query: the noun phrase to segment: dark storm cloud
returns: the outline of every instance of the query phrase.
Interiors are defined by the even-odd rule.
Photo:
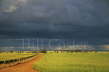
[[[108,30],[109,24],[109,6],[106,0],[3,0],[2,2],[1,0],[0,11],[0,32],[1,38],[4,37],[34,37],[53,38],[57,37],[58,38],[65,38],[84,39],[108,39],[109,37],[109,28]]]

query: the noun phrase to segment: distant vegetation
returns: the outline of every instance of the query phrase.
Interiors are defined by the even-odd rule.
[[[75,52],[71,53],[63,52],[55,53],[57,52],[49,52],[47,53],[46,53],[42,60],[38,62],[33,65],[33,68],[40,71],[41,72],[109,72],[109,52]]]

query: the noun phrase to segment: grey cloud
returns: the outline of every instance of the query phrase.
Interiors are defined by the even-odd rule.
[[[11,5],[15,6],[16,8],[15,10],[8,12],[0,11],[0,35],[4,36],[5,35],[8,37],[50,37],[69,38],[73,38],[80,39],[78,38],[96,39],[102,39],[106,38],[107,40],[109,37],[109,33],[108,35],[109,29],[108,30],[109,24],[109,4],[105,2],[107,1],[106,0],[102,1],[103,0],[26,0],[19,2],[18,1],[20,0],[9,0],[4,0],[3,3],[1,2],[0,8],[9,9],[10,9]],[[10,3],[7,6],[7,1]]]

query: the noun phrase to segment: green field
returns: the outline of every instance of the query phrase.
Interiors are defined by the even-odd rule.
[[[29,57],[35,55],[36,55],[36,53],[28,52],[24,52],[20,53],[16,52],[4,52],[0,53],[0,61],[4,61],[9,60],[19,59]]]
[[[69,53],[65,52],[61,53],[51,52],[49,52],[45,54],[43,58],[44,59],[42,59],[38,62],[37,62],[33,65],[33,69],[39,70],[41,72],[109,72],[109,52],[77,52]]]

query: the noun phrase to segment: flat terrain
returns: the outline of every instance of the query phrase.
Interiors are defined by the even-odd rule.
[[[33,65],[33,68],[42,72],[109,72],[109,52],[75,52],[71,53],[67,52],[69,53],[65,52],[61,53],[60,51],[60,53],[52,52],[48,52],[39,62],[35,61],[37,62]]]
[[[41,59],[43,55],[42,54],[38,54],[36,57],[35,59],[34,57],[34,59],[24,63],[18,64],[14,66],[6,68],[0,70],[0,72],[39,72],[37,70],[33,70],[32,66],[34,63],[35,62],[36,62]]]
[[[9,60],[19,59],[29,57],[37,54],[35,53],[29,52],[28,54],[26,51],[21,53],[15,52],[10,53],[12,52],[6,52],[0,53],[0,61],[4,61]]]

